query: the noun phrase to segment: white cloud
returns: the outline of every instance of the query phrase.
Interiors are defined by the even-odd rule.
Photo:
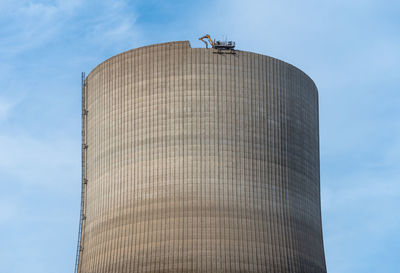
[[[119,51],[128,49],[137,43],[140,38],[141,34],[140,28],[136,24],[136,13],[132,9],[127,7],[127,1],[120,1],[106,2],[107,4],[102,8],[98,10],[99,14],[95,17],[87,22],[87,28],[85,38],[88,44],[94,44],[98,50],[98,48],[104,49],[111,48],[118,52]]]
[[[72,1],[54,1],[44,2],[18,1],[8,2],[5,8],[1,14],[4,22],[4,27],[1,32],[3,34],[0,40],[0,51],[4,54],[11,55],[16,54],[24,50],[39,46],[48,41],[59,31],[63,23],[71,16],[73,11],[80,5],[81,0],[74,0]]]
[[[58,0],[42,2],[22,1],[8,2],[0,14],[3,18],[0,21],[4,21],[4,28],[0,30],[0,34],[4,38],[0,38],[0,52],[5,56],[12,56],[26,50],[38,47],[58,37],[67,38],[74,40],[66,43],[81,43],[87,45],[95,43],[99,47],[115,46],[128,41],[136,41],[139,31],[135,24],[136,16],[132,10],[127,8],[127,1],[123,0],[111,1],[104,0],[100,1],[84,1],[80,0],[64,1]],[[76,28],[77,24],[72,23],[75,19],[82,24],[79,29]]]
[[[324,218],[325,243],[329,272],[360,272],[361,263],[368,265],[374,254],[385,247],[383,241],[400,229],[399,218],[392,213],[398,210],[399,191],[400,131],[394,124],[398,119],[399,96],[384,87],[391,82],[393,86],[398,87],[398,71],[400,40],[392,31],[398,31],[386,15],[387,9],[396,14],[400,2],[371,0],[339,1],[330,2],[313,0],[307,1],[218,0],[211,5],[200,6],[196,14],[177,14],[177,23],[166,26],[160,25],[154,19],[152,31],[145,33],[137,22],[137,15],[133,7],[125,0],[108,1],[78,0],[23,1],[1,0],[0,5],[0,56],[11,60],[13,56],[30,49],[41,47],[47,52],[45,45],[59,36],[62,44],[58,49],[65,57],[56,56],[60,62],[76,60],[73,69],[56,71],[66,75],[84,63],[96,64],[106,56],[134,47],[142,40],[167,40],[185,33],[191,33],[198,37],[207,32],[219,40],[224,36],[237,41],[238,49],[254,51],[282,59],[300,67],[315,80],[320,89],[321,115],[321,148],[323,160],[330,160],[325,169],[340,167],[333,176],[328,170],[322,177],[322,203]],[[68,136],[57,136],[47,127],[45,136],[37,136],[25,131],[25,121],[19,120],[15,122],[16,132],[5,134],[0,132],[0,177],[9,184],[8,192],[17,192],[21,200],[21,209],[38,206],[36,201],[24,200],[23,192],[28,196],[35,195],[37,190],[41,191],[40,198],[52,200],[59,198],[65,192],[79,195],[80,145],[79,140]],[[10,221],[19,211],[19,203],[0,196],[0,216],[0,221]],[[20,92],[21,88],[16,87],[21,80],[18,67],[10,62],[11,69],[7,66],[2,72],[3,78],[13,77],[13,84],[4,81],[8,94]],[[13,113],[15,101],[0,97],[0,121],[9,118]],[[354,159],[360,162],[347,170],[345,165]],[[87,48],[90,53],[72,52],[77,49]],[[42,212],[38,210],[34,216],[47,214],[50,207]],[[363,246],[371,241],[376,242],[371,249]],[[192,46],[205,46],[196,40]],[[37,123],[48,127],[47,120]],[[37,92],[33,84],[28,92]],[[162,38],[153,36],[157,30]],[[51,73],[52,69],[47,67],[46,73]],[[54,94],[54,90],[48,89],[49,94]],[[372,157],[365,160],[366,153]]]

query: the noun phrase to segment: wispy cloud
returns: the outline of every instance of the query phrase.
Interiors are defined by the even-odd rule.
[[[6,262],[2,264],[2,270],[12,273],[25,272],[53,272],[56,267],[58,272],[68,272],[73,266],[79,214],[80,172],[80,101],[79,74],[108,57],[135,46],[139,42],[140,28],[136,23],[135,6],[124,0],[108,1],[80,0],[64,1],[60,0],[32,1],[28,0],[16,1],[0,0],[0,186],[0,228],[1,238],[0,255]],[[58,249],[49,255],[48,249]]]
[[[136,16],[133,9],[128,6],[128,2],[124,0],[109,1],[105,0],[97,1],[86,1],[78,0],[64,1],[59,0],[55,1],[11,1],[3,4],[2,18],[0,20],[3,26],[0,30],[1,37],[0,40],[0,52],[8,56],[20,53],[26,50],[39,47],[57,39],[71,38],[70,44],[81,43],[86,46],[96,44],[99,48],[125,43],[130,40],[133,41],[138,38],[139,33],[138,28],[135,24]],[[73,22],[75,21],[80,22],[79,28]]]
[[[137,42],[140,36],[140,29],[136,24],[136,19],[137,17],[135,11],[129,7],[127,2],[121,0],[119,1],[114,1],[110,4],[108,4],[98,10],[99,14],[87,23],[88,28],[86,34],[86,40],[92,44],[95,43],[98,47],[103,48],[116,47],[120,50],[123,45],[131,46]]]
[[[6,272],[52,272],[56,266],[60,272],[68,272],[68,267],[72,268],[78,216],[80,164],[79,113],[79,73],[92,67],[111,56],[149,41],[154,42],[191,39],[192,46],[204,47],[196,38],[208,32],[218,39],[226,38],[236,40],[239,49],[253,51],[279,58],[298,66],[313,78],[320,90],[321,158],[322,166],[322,203],[328,270],[336,273],[375,272],[399,272],[392,267],[400,264],[391,253],[397,253],[400,225],[398,220],[400,168],[399,89],[400,38],[398,34],[400,2],[395,0],[316,1],[224,0],[183,3],[182,1],[66,0],[1,0],[0,5],[0,156],[0,213],[0,231],[4,235],[1,239],[0,254],[7,262],[1,265]],[[144,5],[141,15],[136,8],[138,3]],[[56,248],[50,260],[48,249]]]
[[[8,2],[1,13],[2,18],[0,21],[3,26],[0,30],[1,37],[0,42],[0,51],[3,54],[12,55],[20,52],[24,50],[37,47],[47,42],[59,31],[62,26],[73,13],[81,4],[81,0],[73,0],[71,1],[45,1],[41,2],[23,1],[16,1]]]

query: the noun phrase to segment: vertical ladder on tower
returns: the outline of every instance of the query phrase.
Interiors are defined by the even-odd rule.
[[[87,142],[87,115],[88,113],[86,101],[87,93],[87,84],[86,77],[84,72],[82,72],[81,77],[82,99],[82,150],[81,154],[82,158],[82,170],[81,197],[80,220],[79,225],[78,238],[76,254],[75,265],[74,273],[81,273],[81,260],[84,248],[84,242],[86,219],[86,213],[87,191],[87,181],[88,183],[87,174],[87,151],[88,147]]]

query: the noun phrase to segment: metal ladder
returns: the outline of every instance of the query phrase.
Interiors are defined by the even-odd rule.
[[[81,77],[82,99],[82,150],[81,154],[82,158],[82,174],[81,197],[81,201],[80,218],[78,236],[74,273],[81,273],[81,263],[80,263],[84,249],[84,241],[86,221],[86,214],[87,192],[87,185],[88,181],[87,176],[87,151],[88,147],[87,142],[87,117],[88,113],[86,101],[87,91],[87,86],[86,77],[84,72],[82,72]]]

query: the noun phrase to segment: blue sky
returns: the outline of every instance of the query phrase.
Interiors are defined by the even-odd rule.
[[[319,89],[320,102],[321,179],[323,226],[328,273],[384,272],[396,273],[400,272],[400,61],[400,0],[345,0],[329,1],[303,0],[261,1],[255,0],[173,1],[75,0],[53,1],[0,0],[0,271],[11,273],[62,273],[73,272],[78,226],[80,194],[80,72],[89,71],[102,61],[122,51],[149,44],[177,40],[189,40],[193,47],[204,47],[196,38],[208,32],[218,39],[227,37],[236,41],[238,49],[252,51],[272,56],[294,64],[313,78]]]

